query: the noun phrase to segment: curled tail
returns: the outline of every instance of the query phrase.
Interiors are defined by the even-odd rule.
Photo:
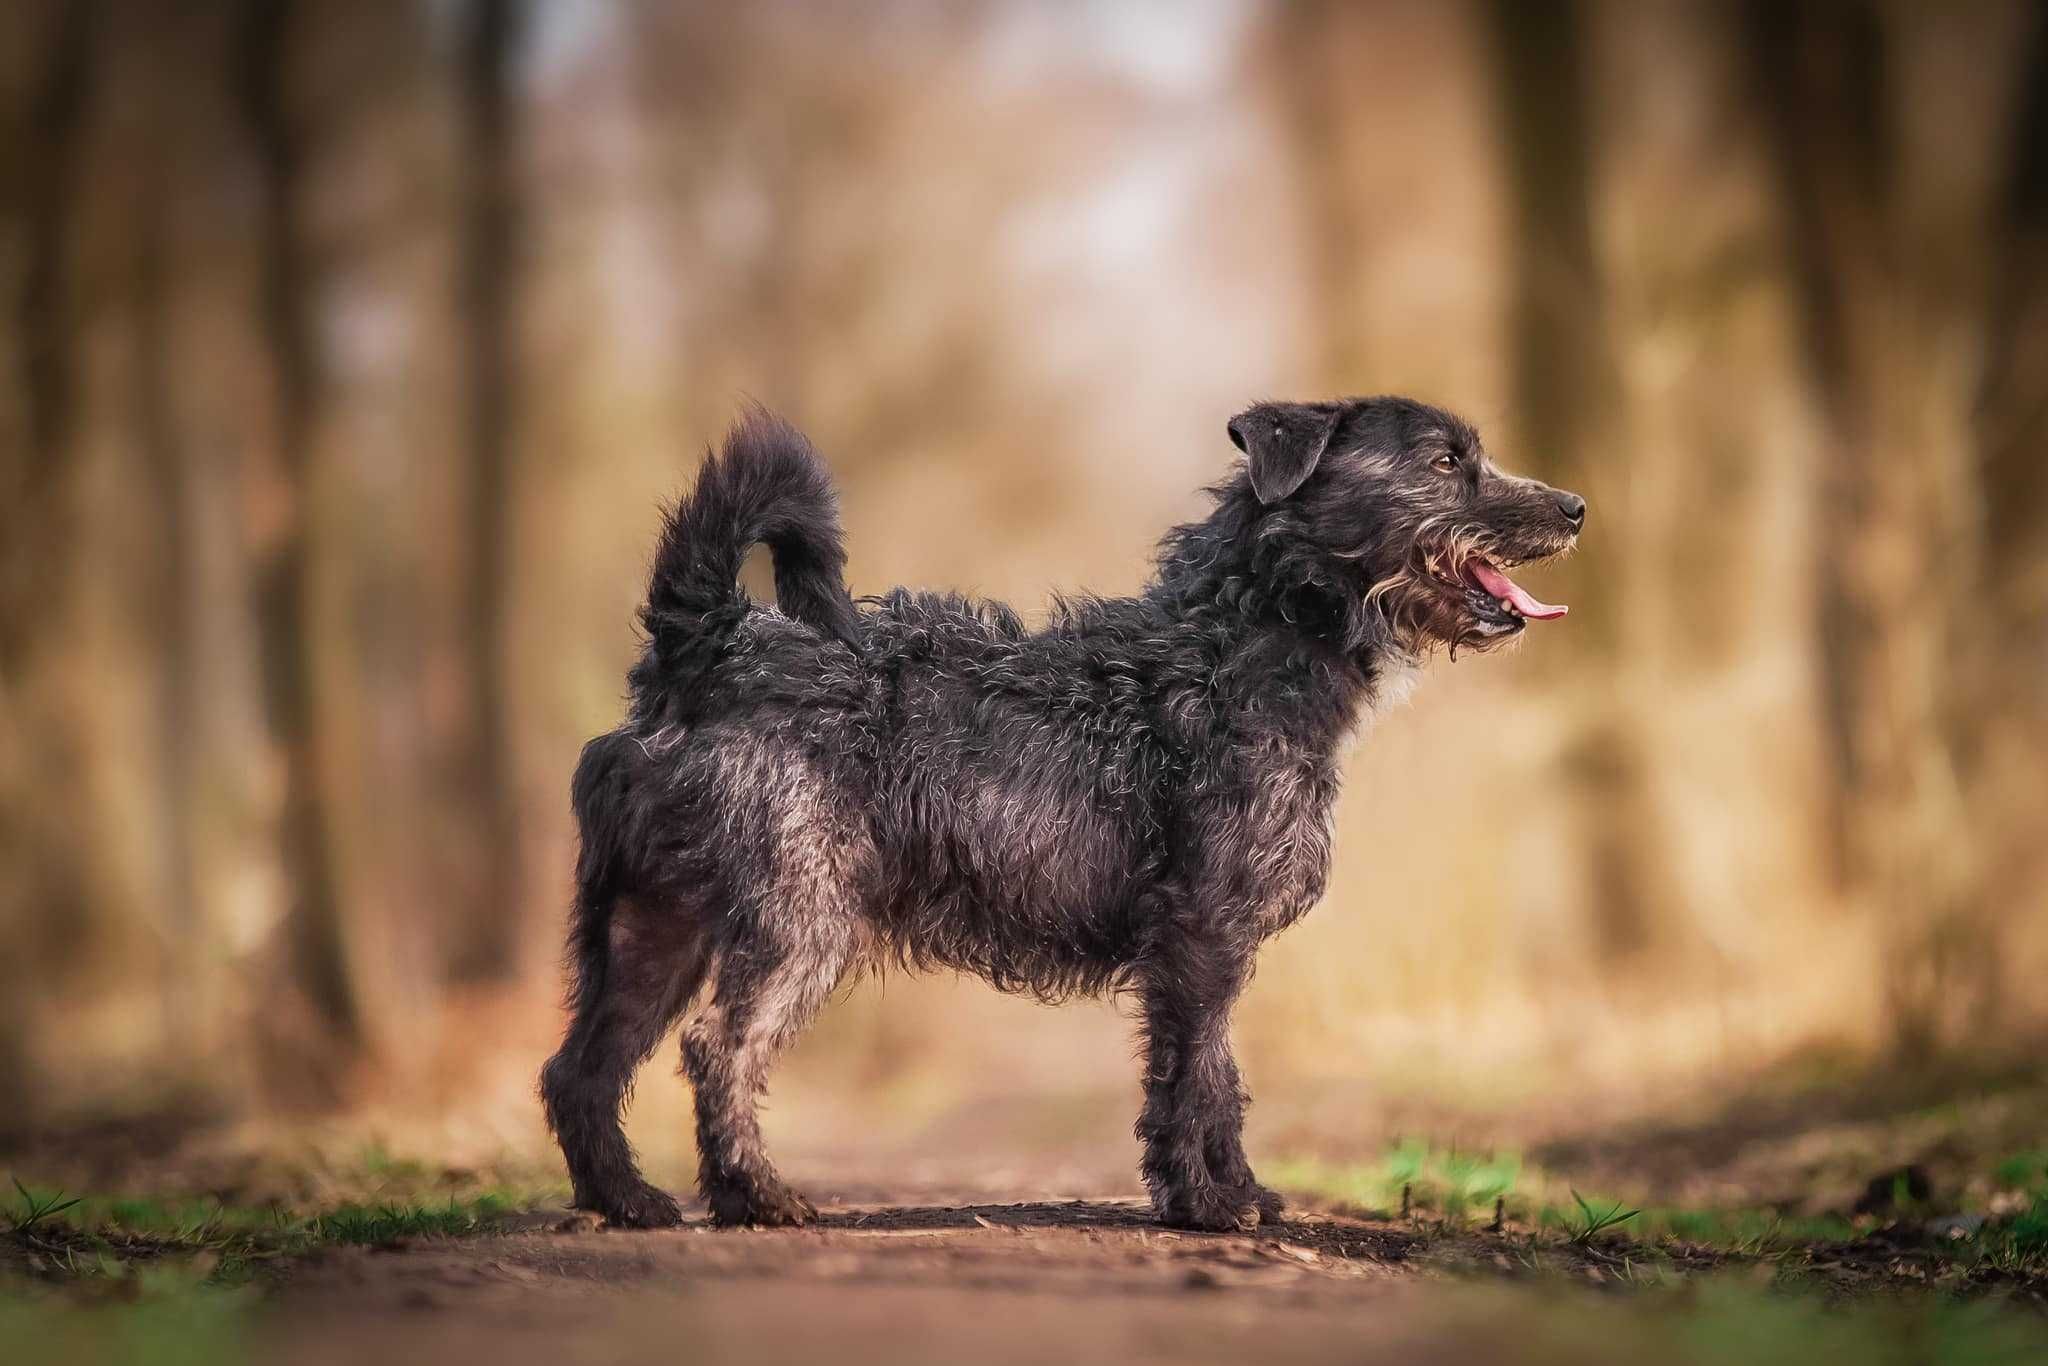
[[[844,581],[845,554],[836,498],[827,469],[803,434],[765,410],[753,409],[729,431],[721,450],[706,461],[694,489],[667,514],[642,617],[663,682],[672,686],[695,676],[716,661],[750,604],[737,580],[746,554],[756,543],[766,543],[772,553],[778,605],[785,614],[861,652],[858,616]]]

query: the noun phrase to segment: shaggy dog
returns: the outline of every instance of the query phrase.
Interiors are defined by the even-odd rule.
[[[1559,614],[1512,582],[1507,569],[1569,549],[1586,516],[1583,498],[1499,471],[1465,421],[1414,400],[1383,398],[1254,406],[1227,425],[1244,461],[1213,493],[1214,511],[1165,535],[1152,584],[1138,597],[1062,599],[1035,632],[1005,605],[902,589],[856,605],[843,582],[844,549],[828,472],[800,434],[763,412],[745,417],[666,521],[642,615],[647,645],[630,674],[630,716],[585,747],[572,787],[581,840],[570,934],[573,1021],[540,1080],[547,1117],[568,1161],[576,1203],[621,1226],[670,1226],[682,1217],[674,1199],[642,1178],[619,1120],[634,1072],[709,984],[682,1048],[695,1099],[702,1194],[717,1224],[801,1225],[816,1211],[780,1179],[764,1150],[755,1107],[771,1064],[851,970],[887,963],[971,972],[1001,989],[1051,1000],[1121,988],[1141,1003],[1145,1053],[1141,1172],[1162,1221],[1194,1230],[1247,1229],[1279,1217],[1282,1201],[1255,1180],[1240,1139],[1247,1098],[1229,1044],[1229,1018],[1262,942],[1300,917],[1324,890],[1341,741],[1391,680],[1436,646],[1487,648]],[[771,548],[779,611],[752,604],[736,579],[753,544]]]

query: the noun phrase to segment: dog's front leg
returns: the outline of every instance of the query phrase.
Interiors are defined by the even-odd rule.
[[[1159,1218],[1171,1226],[1213,1231],[1250,1230],[1261,1221],[1260,1203],[1247,1166],[1242,1183],[1212,1174],[1211,1151],[1234,1152],[1242,1168],[1241,1130],[1244,1098],[1228,1040],[1230,1011],[1249,973],[1248,954],[1223,944],[1183,937],[1150,961],[1142,981],[1146,1043],[1145,1103],[1136,1130],[1144,1148],[1141,1170]]]
[[[1284,1217],[1285,1199],[1256,1180],[1243,1147],[1243,1120],[1250,1101],[1226,1038],[1221,1056],[1227,1072],[1227,1093],[1234,1102],[1213,1112],[1204,1153],[1213,1182],[1231,1191],[1238,1202],[1250,1201],[1258,1208],[1261,1224],[1277,1223]]]

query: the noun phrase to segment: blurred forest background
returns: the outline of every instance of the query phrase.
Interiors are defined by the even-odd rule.
[[[1238,1029],[1261,1098],[1340,1126],[1367,1121],[1363,1098],[1425,1093],[1447,1106],[1687,1094],[1821,1053],[1881,1064],[2025,1051],[2048,1016],[2048,25],[2036,4],[1120,0],[726,4],[565,0],[10,0],[0,15],[0,1115],[11,1134],[173,1107],[221,1116],[446,1110],[491,1144],[540,1144],[530,1079],[557,1032],[557,958],[572,852],[566,784],[582,739],[615,723],[658,509],[748,396],[803,424],[842,481],[857,593],[904,582],[965,587],[1036,608],[1050,588],[1136,589],[1154,539],[1229,465],[1224,419],[1256,397],[1409,391],[1468,413],[1507,465],[1587,492],[1595,509],[1581,554],[1530,583],[1575,610],[1510,656],[1446,663],[1353,754],[1327,903],[1268,951]],[[1052,1013],[963,982],[888,978],[835,1005],[781,1076],[778,1094],[900,1128],[1134,1090],[1124,1026],[1105,1005]],[[686,1147],[680,1084],[648,1084],[654,1120]]]

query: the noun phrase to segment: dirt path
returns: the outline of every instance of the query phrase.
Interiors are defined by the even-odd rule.
[[[428,1354],[439,1343],[478,1361],[560,1360],[562,1351],[602,1345],[602,1359],[624,1361],[688,1359],[994,1361],[1060,1359],[1299,1361],[1327,1359],[1334,1346],[1376,1341],[1389,1351],[1408,1335],[1387,1332],[1403,1304],[1415,1305],[1422,1282],[1407,1265],[1418,1239],[1386,1224],[1313,1213],[1254,1236],[1210,1236],[1161,1230],[1138,1202],[1066,1201],[1012,1204],[831,1207],[815,1229],[721,1233],[701,1224],[659,1233],[600,1232],[574,1217],[484,1240],[331,1252],[298,1269],[277,1299],[270,1331],[307,1361],[360,1361],[382,1338],[410,1353]]]
[[[663,1289],[715,1280],[829,1283],[928,1283],[1073,1295],[1159,1293],[1230,1288],[1286,1292],[1291,1298],[1348,1298],[1365,1282],[1402,1280],[1417,1237],[1385,1225],[1313,1213],[1251,1236],[1207,1235],[1162,1230],[1138,1202],[1072,1202],[951,1206],[859,1206],[828,1208],[816,1227],[799,1230],[713,1231],[699,1217],[680,1229],[648,1233],[604,1231],[578,1215],[487,1239],[331,1251],[297,1271],[281,1298],[297,1307],[334,1299],[372,1311],[487,1306],[499,1298],[521,1301],[553,1295],[577,1298],[593,1289]]]
[[[30,1358],[344,1363],[781,1362],[1264,1361],[1632,1363],[1655,1359],[1665,1366],[1840,1360],[1890,1362],[2048,1360],[2048,1280],[2031,1273],[2001,1283],[1962,1273],[1940,1243],[1879,1237],[1756,1254],[1615,1236],[1573,1240],[1555,1229],[1362,1215],[1339,1208],[1305,1209],[1251,1234],[1209,1235],[1163,1230],[1140,1200],[1108,1198],[976,1203],[970,1193],[921,1190],[915,1203],[828,1201],[817,1226],[800,1230],[714,1231],[699,1216],[675,1231],[607,1231],[589,1216],[539,1210],[501,1218],[466,1236],[403,1238],[372,1246],[331,1243],[273,1262],[198,1339],[178,1316],[206,1308],[204,1296],[150,1307],[144,1278],[74,1288],[83,1312],[67,1320],[12,1320],[14,1331],[53,1333]],[[121,1351],[121,1343],[149,1343],[151,1356]],[[142,1319],[119,1313],[125,1295]]]
[[[1897,1292],[1926,1283],[1911,1249],[1874,1247],[1847,1259],[1835,1248],[1813,1262],[1812,1276],[1861,1306],[1839,1321],[1797,1309],[1765,1354],[1718,1355],[1786,1310],[1760,1288],[1776,1273],[1764,1262],[1726,1253],[1666,1246],[1650,1272],[1640,1245],[1576,1245],[1526,1229],[1470,1229],[1306,1211],[1252,1235],[1202,1235],[1161,1230],[1138,1201],[1075,1200],[1004,1204],[831,1205],[809,1230],[715,1231],[700,1222],[658,1233],[603,1231],[583,1216],[527,1215],[496,1237],[328,1251],[297,1267],[273,1300],[252,1355],[324,1363],[399,1360],[519,1362],[831,1361],[1406,1362],[1689,1362],[1673,1341],[1692,1342],[1702,1361],[1887,1360],[1894,1345],[1918,1362],[1920,1320],[1901,1319]],[[2048,1359],[2048,1321],[2024,1312],[2019,1332]],[[1684,1294],[1639,1293],[1657,1285],[1692,1285]]]

